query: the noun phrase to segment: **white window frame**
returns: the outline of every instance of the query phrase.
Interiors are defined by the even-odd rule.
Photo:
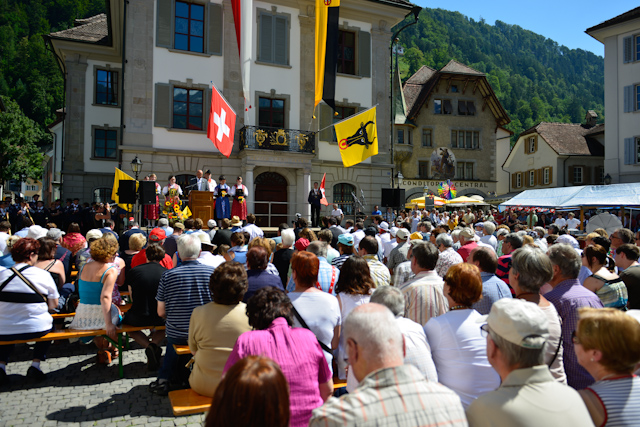
[[[533,171],[529,171],[529,185],[530,187],[534,187],[535,185],[535,170],[531,170]]]
[[[522,186],[522,174],[520,173],[516,173],[516,188],[521,188]]]
[[[528,141],[528,152],[531,153],[535,152],[535,137],[530,137]]]
[[[550,169],[549,167],[545,167],[543,170],[543,183],[544,185],[548,185],[550,182]]]
[[[573,173],[574,171],[573,182],[576,183],[583,183],[584,177],[584,171],[582,166],[574,166],[574,168]]]

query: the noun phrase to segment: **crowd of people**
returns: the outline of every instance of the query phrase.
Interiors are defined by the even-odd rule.
[[[151,333],[136,332],[130,335],[145,351],[149,371],[158,371],[149,391],[161,395],[184,386],[213,399],[206,425],[446,425],[465,426],[583,425],[632,426],[640,416],[640,380],[634,374],[640,363],[640,253],[633,230],[621,227],[610,234],[600,228],[577,239],[568,231],[575,228],[575,215],[519,214],[467,209],[451,213],[415,210],[384,218],[378,210],[370,222],[346,220],[340,215],[319,218],[320,230],[312,230],[306,218],[298,218],[294,227],[281,223],[276,237],[266,238],[252,214],[221,219],[173,221],[160,217],[156,226],[143,229],[134,221],[120,236],[109,226],[86,230],[74,221],[63,232],[52,223],[28,225],[11,235],[12,223],[0,221],[0,240],[3,252],[0,274],[0,342],[41,337],[56,327],[49,313],[65,309],[79,297],[71,329],[102,329],[113,339],[120,325],[148,326]],[[41,368],[49,342],[37,342],[27,376],[41,382],[47,376]],[[104,338],[94,337],[98,363],[109,363],[117,351]],[[6,368],[13,346],[0,344],[0,385],[9,381]],[[193,356],[187,371],[173,345],[187,345]],[[131,308],[123,314],[121,291],[131,294]],[[346,388],[334,391],[333,378],[346,381]],[[71,282],[71,265],[78,269],[77,282]]]

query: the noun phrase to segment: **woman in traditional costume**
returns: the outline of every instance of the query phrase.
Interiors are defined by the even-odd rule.
[[[242,221],[246,220],[247,214],[247,208],[246,197],[248,196],[248,192],[247,187],[242,184],[242,177],[238,176],[236,184],[231,188],[230,193],[233,198],[233,203],[231,213],[232,216],[238,216]]]
[[[159,217],[159,195],[161,194],[162,188],[156,181],[157,178],[155,174],[151,174],[147,177],[149,181],[153,181],[155,184],[155,191],[156,195],[155,204],[144,205],[144,214],[145,218],[149,221],[148,226],[152,227],[156,227],[156,221]]]
[[[219,184],[215,187],[214,194],[216,198],[215,205],[215,217],[218,219],[227,218],[231,218],[231,212],[229,199],[230,195],[231,188],[226,184],[226,178],[223,174],[219,178]]]

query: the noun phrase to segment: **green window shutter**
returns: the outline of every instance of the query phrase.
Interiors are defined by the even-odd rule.
[[[215,3],[209,3],[208,6],[207,40],[207,53],[217,55],[222,55],[223,22],[223,14],[222,5]]]
[[[155,106],[154,125],[157,127],[163,127],[170,128],[171,126],[171,85],[164,83],[156,83],[155,88]]]
[[[359,31],[358,38],[358,65],[359,75],[363,77],[371,77],[371,38],[370,33],[361,31]]]
[[[156,46],[160,47],[171,48],[173,45],[172,41],[173,39],[173,4],[172,0],[157,0],[157,13],[156,36]]]
[[[320,103],[319,107],[320,129],[325,129],[320,131],[319,136],[319,140],[329,142],[333,141],[333,126],[329,126],[333,123],[332,116],[332,110],[329,106],[324,103]]]
[[[211,105],[212,89],[207,89],[205,90],[204,91],[204,96],[203,103],[204,101],[203,110],[203,130],[207,132],[209,120]]]
[[[273,62],[273,18],[270,14],[262,13],[259,19],[260,28],[259,33],[260,38],[259,43],[259,60],[265,62]]]
[[[283,16],[275,16],[274,19],[275,26],[274,33],[274,56],[273,58],[275,63],[283,65],[288,65],[288,33],[289,31],[288,18]]]

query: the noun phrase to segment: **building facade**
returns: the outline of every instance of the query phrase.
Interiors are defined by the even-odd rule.
[[[587,33],[605,45],[605,113],[607,124],[607,131],[605,141],[605,150],[604,173],[610,175],[613,183],[627,183],[640,181],[640,6],[586,30]]]
[[[48,35],[67,77],[67,111],[64,136],[63,196],[95,200],[111,191],[115,166],[127,172],[129,163],[137,156],[143,163],[142,174],[155,173],[163,186],[172,174],[185,185],[198,169],[211,170],[214,180],[223,173],[231,185],[239,175],[249,189],[248,210],[262,215],[262,226],[308,213],[307,193],[326,172],[326,191],[329,201],[344,204],[344,210],[352,211],[352,193],[363,194],[372,206],[380,199],[380,189],[390,184],[389,135],[388,85],[390,28],[404,17],[413,5],[403,0],[382,1],[364,0],[345,2],[340,8],[340,56],[336,86],[337,117],[322,103],[314,114],[314,49],[315,1],[253,1],[252,44],[249,103],[245,105],[233,14],[230,2],[198,0],[187,1],[167,0],[128,2],[112,0],[107,3],[109,13],[80,21],[75,28]],[[355,167],[343,168],[333,130],[316,133],[338,117],[344,117],[378,104],[379,155]],[[238,113],[234,147],[229,159],[223,156],[206,136],[213,82]]]
[[[478,195],[487,197],[507,191],[498,184],[505,181],[503,173],[499,168],[498,158],[499,147],[508,147],[511,133],[503,127],[511,121],[501,105],[483,73],[453,60],[439,70],[424,66],[407,80],[402,90],[403,99],[395,105],[402,105],[403,114],[396,113],[394,140],[394,158],[398,168],[404,178],[400,183],[408,200],[422,195],[425,189],[435,193],[440,182],[450,179],[457,187],[458,195]]]
[[[596,124],[596,113],[589,110],[585,124],[552,123],[542,122],[522,133],[503,164],[503,170],[509,174],[509,192],[518,192],[528,189],[558,187],[578,185],[603,184],[605,175],[604,171],[605,141],[604,124]]]

